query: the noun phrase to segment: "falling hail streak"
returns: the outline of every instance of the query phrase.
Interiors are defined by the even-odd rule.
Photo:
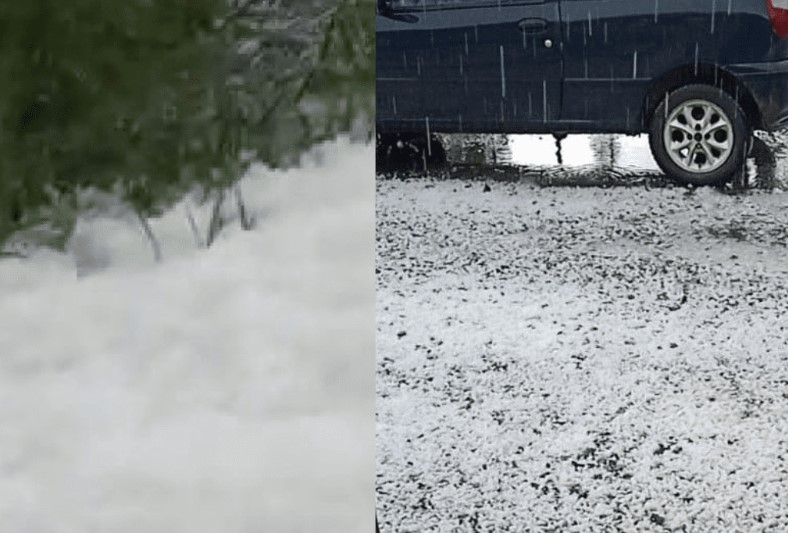
[[[612,64],[610,66],[610,74],[609,78],[610,82],[610,89],[611,95],[614,91],[614,83],[615,79],[614,74],[614,68]]]
[[[548,121],[547,120],[548,107],[547,100],[547,85],[546,80],[543,80],[543,114],[544,122]]]
[[[710,33],[714,35],[715,29],[716,7],[716,0],[712,0],[711,24],[711,28]]]
[[[670,93],[666,91],[665,96],[665,110],[664,115],[665,113],[665,120],[667,120],[669,111],[669,99]]]
[[[500,58],[501,78],[501,82],[502,98],[505,99],[506,97],[506,84],[505,71],[504,54],[504,50],[502,44],[500,47]]]
[[[659,0],[655,0],[654,20],[655,24],[656,23],[658,22],[659,6]]]
[[[638,52],[634,50],[633,59],[633,79],[637,79],[638,65]]]
[[[426,128],[427,144],[427,152],[430,158],[432,154],[431,149],[431,136],[430,131],[429,116],[425,117]]]
[[[694,74],[697,76],[699,69],[699,43],[696,42],[695,51],[694,70]]]

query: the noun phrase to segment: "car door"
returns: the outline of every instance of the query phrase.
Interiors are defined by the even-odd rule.
[[[387,129],[412,129],[421,127],[425,118],[422,96],[423,80],[419,71],[418,59],[422,51],[418,47],[418,28],[414,25],[415,17],[392,8],[389,1],[379,0],[376,19],[376,111],[377,121],[380,126]]]
[[[617,132],[637,133],[644,129],[642,111],[647,93],[654,82],[675,69],[688,66],[697,69],[717,64],[716,58],[720,51],[748,49],[750,44],[744,45],[739,39],[730,39],[727,25],[731,19],[732,3],[727,1],[661,0],[561,0],[561,10],[565,26],[563,39],[565,75],[563,110],[562,120],[590,123],[593,131],[606,130]]]
[[[651,80],[651,72],[655,62],[672,56],[677,48],[685,46],[679,42],[671,42],[660,19],[666,17],[673,0],[663,0],[656,3],[652,0],[562,0],[562,15],[565,23],[564,42],[565,76],[563,111],[563,120],[586,121],[589,125],[589,131],[635,131],[640,128],[639,117],[645,93]],[[690,3],[704,3],[693,0],[679,0]]]
[[[390,37],[383,39],[387,45],[396,44],[403,66],[407,63],[411,80],[416,86],[413,102],[421,108],[421,127],[435,131],[458,132],[508,132],[545,130],[560,114],[562,65],[560,16],[558,0],[387,0],[389,6],[387,28],[397,24],[408,26],[401,33],[405,37],[395,44]]]

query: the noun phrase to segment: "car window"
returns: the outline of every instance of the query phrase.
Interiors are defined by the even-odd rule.
[[[511,5],[536,4],[545,3],[545,0],[390,0],[390,6],[392,10],[401,12],[427,10],[444,9],[453,9],[500,6]]]

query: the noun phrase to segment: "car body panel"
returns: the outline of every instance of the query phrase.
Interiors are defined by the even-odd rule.
[[[753,58],[785,58],[788,54],[780,52],[779,39],[773,34],[763,0],[737,0],[735,5],[724,0],[664,0],[645,2],[637,0],[563,0],[565,78],[561,118],[567,121],[587,121],[604,130],[632,133],[644,132],[643,101],[656,80],[683,67],[689,69],[691,76],[696,70],[721,69],[736,75],[730,65]],[[599,102],[615,102],[616,109]]]
[[[411,38],[408,19],[404,17],[378,17],[376,23],[376,114],[388,123],[389,127],[396,129],[408,129],[424,123],[422,83],[419,73],[417,42]]]
[[[738,78],[752,95],[758,103],[762,118],[759,127],[766,130],[775,130],[788,128],[788,60],[772,62],[730,65],[728,69]]]
[[[765,0],[522,0],[391,0],[412,3],[412,7],[398,14],[378,15],[378,123],[381,128],[399,130],[430,127],[433,132],[574,132],[639,133],[645,131],[654,101],[679,86],[694,83],[715,84],[756,105],[750,117],[753,127],[770,130],[788,125],[788,39],[780,39],[771,28]],[[535,35],[523,35],[516,24],[524,19],[545,21],[545,28]],[[395,109],[385,103],[405,98],[409,104]],[[404,69],[403,55],[410,58],[410,69]],[[401,64],[392,69],[395,57],[400,58]],[[554,46],[546,48],[545,39],[550,39]],[[396,20],[396,15],[406,16],[408,21]]]
[[[387,96],[379,100],[378,112],[392,120],[427,128],[429,121],[436,130],[454,126],[463,131],[496,130],[504,127],[527,128],[559,119],[562,71],[560,45],[560,20],[557,0],[525,0],[500,3],[487,0],[462,1],[461,5],[443,2],[434,4],[427,0],[420,9],[409,9],[403,4],[387,17],[378,17],[377,28],[378,64],[378,92]],[[405,51],[405,58],[393,68],[399,58],[389,52],[391,48]],[[407,105],[402,105],[397,89],[404,89],[410,100]],[[553,45],[550,49],[543,46],[544,39],[552,39]],[[521,23],[526,25],[526,33],[520,27]]]

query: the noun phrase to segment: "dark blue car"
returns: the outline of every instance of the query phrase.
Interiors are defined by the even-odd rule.
[[[773,130],[788,127],[788,0],[379,0],[376,27],[377,49],[377,124],[380,134],[418,133],[427,139],[431,133],[598,133],[649,134],[654,158],[666,173],[684,182],[699,185],[717,183],[730,179],[742,168],[756,129]]]

